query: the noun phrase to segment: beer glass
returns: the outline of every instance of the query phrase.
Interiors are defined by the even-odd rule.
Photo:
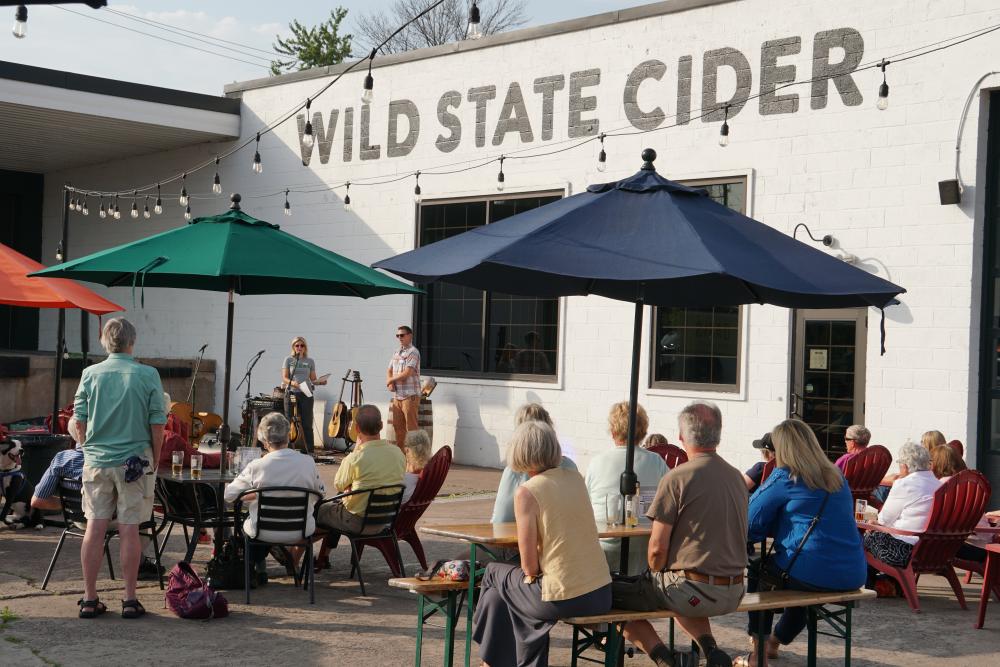
[[[184,451],[175,451],[171,453],[172,475],[175,476],[181,476],[183,468]]]
[[[867,509],[867,501],[863,499],[859,499],[855,501],[855,518],[857,522],[865,521],[865,513]]]
[[[192,479],[201,479],[202,475],[202,471],[203,455],[199,454],[192,454],[190,462],[191,474]]]
[[[608,494],[606,497],[606,523],[610,526],[617,526],[622,524],[622,496],[619,494]]]

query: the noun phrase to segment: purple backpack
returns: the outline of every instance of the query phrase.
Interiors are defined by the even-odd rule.
[[[229,615],[227,599],[203,582],[186,561],[181,561],[170,571],[168,587],[165,592],[165,603],[179,617],[187,619],[203,619],[222,618]]]

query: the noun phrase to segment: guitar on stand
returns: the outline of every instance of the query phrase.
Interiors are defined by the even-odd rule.
[[[349,417],[348,409],[343,400],[343,396],[346,384],[349,380],[352,370],[348,369],[343,378],[338,400],[332,411],[327,433],[328,437],[346,439],[346,434]]]
[[[358,437],[358,432],[356,420],[358,410],[364,403],[362,382],[359,371],[354,370],[351,374],[352,378],[348,381],[352,384],[351,399],[351,407],[348,413],[349,419],[346,430],[345,439],[348,445],[346,451],[350,452],[357,441]]]

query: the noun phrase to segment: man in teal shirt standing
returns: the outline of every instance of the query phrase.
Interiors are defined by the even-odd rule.
[[[123,317],[108,320],[102,331],[101,343],[109,355],[105,361],[84,369],[74,402],[74,415],[77,425],[76,439],[84,446],[83,509],[88,521],[81,551],[85,590],[79,613],[80,618],[93,618],[107,610],[96,594],[97,577],[101,564],[107,527],[110,520],[117,516],[122,573],[125,584],[125,598],[122,602],[122,618],[137,618],[146,612],[136,597],[136,583],[141,554],[138,526],[151,518],[154,492],[155,468],[162,444],[166,415],[161,381],[155,368],[138,363],[132,356],[136,335],[135,327]],[[126,462],[137,457],[148,465],[139,469],[138,478],[130,482],[126,476]]]

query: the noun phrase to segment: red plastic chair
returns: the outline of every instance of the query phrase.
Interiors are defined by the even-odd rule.
[[[647,449],[661,456],[665,461],[670,470],[677,466],[688,461],[687,453],[680,447],[669,443],[664,445],[656,445]]]
[[[879,526],[871,528],[891,535],[918,536],[918,541],[914,546],[908,567],[902,568],[884,563],[866,550],[865,555],[869,565],[893,578],[899,583],[912,610],[919,613],[920,607],[917,592],[917,577],[922,573],[938,574],[945,577],[951,586],[963,610],[967,608],[962,588],[952,562],[959,547],[973,531],[983,513],[991,494],[991,485],[979,471],[967,470],[954,475],[935,492],[933,504],[926,528],[922,531],[911,531]]]
[[[865,500],[874,507],[881,509],[881,503],[872,498],[872,493],[876,490],[892,463],[892,456],[886,448],[880,445],[871,445],[847,461],[843,472],[852,493],[854,500]]]
[[[415,529],[415,524],[435,498],[443,485],[452,461],[452,449],[446,446],[433,455],[421,473],[413,494],[409,500],[401,508],[394,524],[396,539],[406,541],[411,547],[424,570],[428,569],[426,557],[419,537]],[[355,540],[358,560],[366,545],[371,545],[380,551],[395,577],[405,576],[402,564],[398,559],[398,543],[394,543],[392,538],[385,537],[367,539],[363,538]]]
[[[957,453],[959,457],[964,459],[964,447],[962,442],[956,439],[948,442],[947,445],[951,448]]]

